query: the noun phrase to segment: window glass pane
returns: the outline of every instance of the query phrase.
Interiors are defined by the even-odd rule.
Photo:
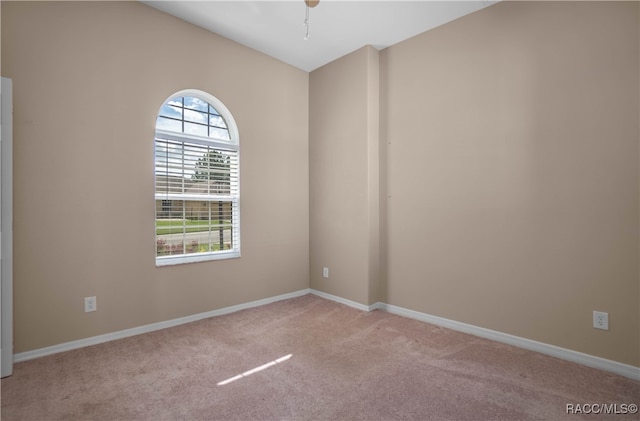
[[[180,176],[183,170],[184,151],[182,146],[178,144],[160,139],[156,139],[155,158],[156,175],[169,176]]]
[[[188,108],[201,111],[207,112],[208,110],[208,103],[197,98],[193,97],[184,97],[184,104],[185,108]]]
[[[160,256],[180,254],[184,254],[184,247],[183,240],[185,227],[184,218],[184,209],[185,201],[179,200],[156,200],[156,255]]]
[[[231,249],[233,240],[231,223],[232,205],[231,201],[157,200],[156,205],[157,210],[156,223],[156,255],[161,256],[198,253]]]
[[[201,195],[204,197],[208,196],[210,193],[209,183],[208,180],[199,178],[192,176],[191,181],[187,190],[186,193],[190,195]]]
[[[214,127],[210,127],[209,130],[209,137],[225,140],[230,140],[230,138],[228,130]]]
[[[159,116],[157,120],[156,129],[178,132],[182,132],[182,122],[178,120],[175,120]]]
[[[184,175],[192,178],[196,168],[197,163],[202,155],[202,148],[198,147],[191,147],[185,144],[183,159],[182,163],[181,163],[184,170]]]
[[[181,97],[174,97],[167,101],[166,104],[174,106],[181,107],[183,106],[183,98]]]
[[[220,114],[213,106],[209,105],[209,113],[212,114],[217,115],[219,116]]]
[[[157,138],[154,146],[155,148],[155,155],[156,161],[166,159],[165,157],[167,156],[168,150],[168,145],[164,142],[158,139]]]
[[[182,108],[166,104],[164,105],[163,105],[160,111],[160,116],[170,117],[178,119],[182,119]]]
[[[182,218],[184,201],[178,200],[162,199],[164,200],[158,200],[156,204],[156,234],[160,237],[175,234],[183,233],[183,223]]]
[[[201,136],[207,136],[207,126],[193,123],[185,122],[184,125],[184,133],[189,134]]]
[[[207,118],[208,114],[194,110],[186,109],[184,111],[184,117],[185,121],[190,121],[203,124],[207,124]]]
[[[211,222],[211,233],[209,246],[213,251],[231,249],[232,240],[231,229],[229,222],[231,208],[231,202],[227,201],[216,201],[214,202],[210,202]]]
[[[209,125],[214,126],[221,128],[227,128],[226,124],[224,120],[221,116],[215,115],[210,115],[209,118]]]

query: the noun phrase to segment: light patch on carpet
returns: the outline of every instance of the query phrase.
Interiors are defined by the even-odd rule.
[[[252,369],[223,381],[217,383],[218,386],[222,386],[228,384],[232,382],[248,376],[255,373],[266,369],[275,365],[283,362],[291,358],[292,354],[287,355],[267,363],[258,367]]]

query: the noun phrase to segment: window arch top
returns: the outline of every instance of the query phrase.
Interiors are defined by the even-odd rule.
[[[213,97],[198,91],[188,90],[179,92],[168,99],[161,107],[156,120],[156,131],[170,132],[180,134],[230,143],[237,144],[237,130],[230,113],[220,101]]]

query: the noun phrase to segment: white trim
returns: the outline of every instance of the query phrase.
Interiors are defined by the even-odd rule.
[[[218,201],[230,202],[237,201],[234,197],[227,195],[211,194],[213,195],[197,194],[190,194],[168,193],[170,194],[159,192],[161,193],[155,192],[155,200],[168,200],[201,201],[220,202]]]
[[[160,129],[156,129],[155,136],[158,139],[176,142],[195,144],[233,152],[238,151],[238,146],[237,139],[233,140],[226,140],[209,137],[201,136],[185,133],[176,132]]]
[[[175,265],[199,262],[219,260],[237,258],[241,257],[240,250],[231,250],[229,251],[224,251],[204,253],[200,253],[186,254],[174,256],[156,256],[156,267],[171,266]]]
[[[411,310],[400,307],[379,302],[369,307],[401,316],[414,319],[469,334],[548,355],[594,368],[610,372],[636,380],[640,380],[640,368],[630,365],[587,354],[516,336],[456,321]]]
[[[220,316],[238,311],[268,304],[279,301],[311,294],[364,311],[378,310],[428,323],[484,338],[537,352],[605,371],[614,373],[635,380],[640,380],[640,368],[599,357],[492,330],[379,302],[369,306],[350,300],[320,291],[312,289],[304,289],[298,291],[194,315],[97,336],[21,353],[14,355],[14,362],[20,362],[80,348],[172,327],[212,317]]]
[[[368,312],[374,309],[373,306],[369,306],[350,300],[337,296],[320,291],[314,289],[310,289],[310,293],[318,296],[322,298],[343,304],[354,308],[359,310]]]
[[[0,299],[1,324],[0,329],[0,376],[4,377],[12,374],[13,370],[12,364],[13,356],[13,228],[13,140],[13,90],[12,79],[1,77],[1,90],[0,135],[1,178],[0,213],[0,250],[0,268],[1,272]]]
[[[138,335],[185,324],[204,319],[223,315],[288,299],[303,296],[309,294],[310,289],[304,289],[298,291],[223,308],[207,312],[142,326],[101,335],[65,343],[21,353],[14,355],[14,362],[21,362],[72,350]]]

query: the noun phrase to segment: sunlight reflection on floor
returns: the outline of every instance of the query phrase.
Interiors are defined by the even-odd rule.
[[[280,363],[285,361],[292,357],[292,353],[282,357],[260,366],[252,369],[223,381],[217,383],[218,386],[222,386],[230,383],[234,381],[266,369]]]

